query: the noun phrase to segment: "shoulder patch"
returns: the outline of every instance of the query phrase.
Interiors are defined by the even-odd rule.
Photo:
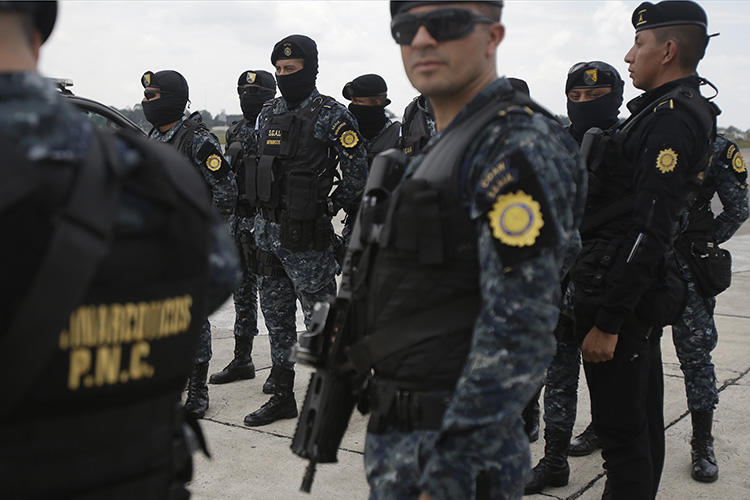
[[[740,151],[736,151],[731,161],[732,166],[736,173],[742,173],[746,172],[746,165],[743,157]]]
[[[499,196],[488,215],[493,232],[493,236],[502,243],[514,247],[532,246],[540,235],[540,231],[544,224],[540,203],[521,189],[514,193],[510,193]]]
[[[196,155],[200,165],[203,165],[215,175],[222,176],[230,170],[229,166],[227,162],[210,141],[205,141],[198,151]]]
[[[359,142],[359,138],[356,132],[352,130],[346,130],[341,134],[339,138],[340,142],[344,147],[348,148],[352,148],[356,146]]]
[[[211,154],[207,159],[205,163],[208,169],[212,171],[218,171],[221,166],[221,159],[218,155],[214,154]]]
[[[677,165],[678,159],[678,155],[671,147],[666,149],[662,149],[659,153],[656,160],[656,168],[663,174],[665,174],[674,171]]]

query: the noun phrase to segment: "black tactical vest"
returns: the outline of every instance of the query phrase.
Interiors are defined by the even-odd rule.
[[[384,207],[370,200],[372,191],[390,191],[373,185],[372,179],[381,175],[375,164],[370,175],[358,221],[352,236],[352,248],[364,247],[356,275],[366,277],[363,283],[353,283],[353,314],[357,329],[372,337],[368,342],[389,347],[375,349],[395,351],[386,357],[380,356],[373,360],[376,377],[395,380],[416,390],[453,389],[466,361],[476,318],[480,305],[478,252],[475,222],[471,220],[460,196],[458,175],[464,151],[479,130],[502,110],[521,105],[537,110],[538,106],[520,93],[510,92],[490,103],[468,121],[452,125],[427,152],[423,160],[412,173],[398,184]],[[362,358],[358,355],[359,346],[354,346],[349,353],[356,365],[358,359],[374,358],[372,352]],[[398,177],[387,174],[383,178]]]
[[[237,180],[238,194],[238,201],[236,214],[246,218],[254,215],[254,206],[251,204],[246,192],[246,170],[251,169],[253,172],[257,161],[257,144],[253,141],[243,141],[238,132],[244,126],[250,125],[245,118],[233,124],[226,132],[226,141],[225,156],[235,174]]]
[[[401,134],[401,150],[408,156],[415,156],[423,149],[432,136],[432,134],[427,125],[427,112],[420,105],[420,100],[424,99],[425,105],[429,111],[429,101],[421,96],[417,96],[407,107],[404,112]]]
[[[202,321],[206,314],[204,297],[207,284],[209,200],[201,178],[175,151],[124,133],[119,136],[142,155],[142,162],[126,171],[112,163],[119,154],[112,143],[95,154],[93,147],[83,167],[62,162],[27,163],[7,167],[23,169],[31,175],[28,194],[15,205],[0,207],[0,221],[5,229],[9,221],[39,221],[38,230],[23,232],[18,244],[33,250],[27,255],[18,254],[18,273],[22,293],[11,314],[4,314],[0,337],[0,363],[3,379],[25,381],[22,395],[9,392],[12,406],[0,408],[0,461],[4,494],[11,498],[184,498],[183,484],[190,476],[190,459],[181,430],[183,419],[178,399],[190,371]],[[45,307],[29,299],[46,279],[37,269],[45,269],[47,247],[55,249],[62,230],[72,245],[99,240],[103,251],[85,284],[77,272],[45,288],[52,290]],[[40,315],[56,310],[54,300],[77,288],[83,292],[69,300],[74,308],[61,311],[60,321],[46,331],[25,332],[26,339],[16,343],[14,332],[33,321],[33,316],[15,317],[28,309]],[[95,196],[76,196],[77,188],[92,178],[100,180],[88,184],[89,194],[101,190],[114,193],[112,226],[95,228],[75,214],[96,213]],[[72,270],[86,268],[87,262],[76,262],[75,253],[66,265]],[[108,169],[111,175],[96,176]]]
[[[376,155],[388,149],[399,147],[400,131],[401,126],[400,122],[393,122],[373,141],[368,144],[367,152],[368,158],[368,166],[371,165],[373,160]]]

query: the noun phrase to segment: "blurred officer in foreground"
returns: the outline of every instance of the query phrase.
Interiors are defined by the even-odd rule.
[[[234,209],[237,201],[237,186],[234,174],[221,152],[221,147],[218,140],[203,123],[199,113],[195,112],[187,117],[184,113],[189,97],[188,83],[180,73],[170,70],[155,72],[147,71],[140,80],[144,88],[143,111],[146,118],[153,126],[148,138],[172,145],[189,160],[201,174],[205,184],[209,188],[214,206],[226,221]],[[201,338],[194,360],[194,366],[188,385],[188,391],[185,407],[189,414],[195,418],[203,418],[209,403],[207,380],[208,365],[211,358],[211,329],[207,316],[202,325]]]
[[[708,43],[705,11],[691,1],[667,1],[655,5],[645,2],[634,10],[631,21],[636,31],[634,44],[625,57],[634,86],[646,92],[627,104],[632,115],[611,134],[599,134],[592,130],[583,141],[583,150],[588,149],[589,195],[581,231],[584,247],[571,274],[575,287],[576,332],[582,340],[582,355],[591,398],[593,424],[600,441],[607,475],[604,499],[647,499],[656,497],[664,460],[663,380],[660,344],[662,327],[678,320],[685,306],[686,289],[672,251],[681,218],[699,190],[708,163],[715,134],[717,108],[700,94],[696,69]]]
[[[569,480],[568,448],[576,418],[578,381],[580,369],[580,343],[575,337],[572,286],[568,284],[569,280],[565,278],[565,292],[560,320],[555,331],[557,346],[554,358],[546,371],[544,399],[544,455],[534,468],[532,480],[526,485],[525,494],[539,493],[547,486],[559,487],[567,485]],[[619,108],[623,101],[624,82],[615,68],[601,61],[576,63],[568,72],[565,88],[568,116],[571,122],[568,131],[580,144],[586,131],[594,126],[607,131],[618,124]],[[588,447],[598,447],[594,430],[589,426],[592,430],[587,430],[578,440],[590,439]],[[596,178],[595,173],[589,176],[589,181]]]
[[[439,133],[407,166],[386,207],[363,203],[350,248],[363,250],[353,271],[354,325],[361,325],[377,355],[370,387],[370,417],[365,448],[365,471],[371,490],[370,498],[521,498],[531,457],[521,418],[523,408],[537,390],[554,350],[552,331],[557,320],[560,295],[559,278],[568,246],[583,212],[585,172],[573,141],[550,114],[512,87],[508,79],[496,77],[496,50],[505,35],[500,21],[502,2],[432,2],[391,2],[391,33],[400,47],[405,71],[412,85],[431,101]],[[370,208],[387,215],[380,231],[368,224]],[[390,166],[399,172],[398,160]]]
[[[243,280],[234,293],[235,318],[234,329],[235,346],[233,359],[224,369],[210,376],[209,382],[213,384],[223,384],[242,379],[251,379],[255,377],[255,369],[251,356],[254,337],[258,335],[257,322],[257,263],[255,255],[254,221],[257,208],[248,200],[245,173],[248,168],[254,170],[258,150],[255,129],[256,120],[263,104],[274,97],[276,90],[275,80],[270,73],[260,70],[247,70],[239,76],[237,87],[243,118],[233,124],[226,132],[225,156],[236,176],[239,196],[234,216],[230,216],[229,228],[239,250],[242,264]]]
[[[719,400],[714,366],[711,359],[711,351],[716,347],[718,336],[713,316],[716,295],[729,285],[731,274],[729,255],[717,245],[728,240],[748,217],[747,172],[745,162],[737,145],[722,136],[717,136],[713,146],[713,157],[698,196],[688,213],[686,227],[676,242],[677,257],[683,276],[689,284],[686,308],[679,321],[672,326],[673,341],[684,377],[687,401],[692,423],[691,455],[692,461],[691,476],[697,481],[712,482],[718,479],[718,467],[713,448],[712,426],[713,412]],[[710,202],[716,192],[722,204],[722,212],[714,218]]]
[[[357,121],[361,135],[365,138],[369,166],[376,154],[389,149],[398,146],[401,122],[392,122],[385,113],[385,108],[391,101],[387,97],[387,86],[383,78],[375,74],[367,74],[358,77],[345,85],[342,92],[344,98],[351,101],[348,108]]]
[[[303,35],[290,35],[275,44],[271,56],[281,97],[265,103],[258,118],[259,158],[256,170],[247,172],[248,198],[260,208],[255,223],[255,235],[258,252],[261,306],[268,330],[271,347],[272,369],[262,391],[273,396],[261,408],[245,417],[244,423],[249,426],[265,425],[283,418],[295,418],[298,412],[293,392],[294,364],[289,355],[297,339],[296,318],[296,300],[301,302],[307,327],[315,303],[331,297],[336,291],[335,276],[338,266],[334,258],[332,217],[342,208],[348,214],[356,210],[367,175],[366,151],[353,117],[343,105],[317,91],[315,84],[318,71],[318,55],[315,41]],[[337,162],[341,171],[341,179],[335,191],[331,194]]]
[[[179,396],[189,373],[203,318],[226,299],[236,283],[237,260],[232,243],[212,210],[199,175],[173,150],[126,132],[99,132],[36,71],[40,47],[54,26],[57,2],[0,2],[0,162],[0,227],[6,237],[0,249],[3,277],[0,290],[0,376],[7,381],[0,410],[0,472],[4,498],[188,499],[186,484],[193,470],[184,431],[185,419]]]

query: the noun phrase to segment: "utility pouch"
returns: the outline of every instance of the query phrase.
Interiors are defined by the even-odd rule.
[[[242,143],[238,141],[233,141],[227,148],[224,155],[225,158],[229,163],[233,171],[237,171],[241,166],[239,160],[242,154]]]
[[[245,195],[249,204],[252,206],[257,206],[258,201],[257,185],[258,163],[257,158],[250,156],[243,160],[241,168],[244,168],[245,172]]]
[[[331,224],[327,217],[319,217],[314,223],[314,250],[321,251],[326,249],[334,243],[335,238],[333,229]]]
[[[261,156],[257,166],[256,187],[257,199],[262,206],[269,208],[276,208],[278,205],[278,186],[276,185],[275,162],[275,157],[271,156]]]
[[[635,314],[643,321],[654,327],[659,328],[676,323],[680,318],[684,310],[687,300],[687,283],[683,279],[673,255],[669,255],[665,260],[661,278],[655,286],[646,292],[641,298],[635,309]]]
[[[677,249],[687,262],[699,293],[704,298],[714,297],[728,288],[731,283],[731,255],[729,251],[721,248],[712,241],[687,241],[677,243]]]
[[[287,173],[287,194],[286,198],[287,202],[287,212],[288,218],[292,221],[314,221],[319,214],[317,212],[317,180],[312,172],[301,170]]]

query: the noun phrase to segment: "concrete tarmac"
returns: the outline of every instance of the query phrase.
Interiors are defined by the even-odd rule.
[[[310,495],[298,491],[307,462],[291,454],[290,445],[297,420],[283,420],[264,427],[250,428],[243,425],[244,416],[262,405],[269,397],[260,391],[271,366],[267,331],[259,312],[259,335],[255,340],[253,356],[257,372],[255,379],[223,385],[209,385],[210,405],[202,424],[212,456],[210,460],[196,454],[194,477],[191,488],[195,500],[274,499],[310,499],[331,500],[368,498],[368,487],[364,476],[363,459],[366,418],[355,411],[338,454],[339,463],[320,465]],[[666,327],[662,340],[665,391],[666,459],[658,497],[665,500],[704,499],[750,499],[750,434],[745,433],[749,423],[750,391],[750,310],[747,303],[750,295],[750,228],[747,224],[734,238],[722,246],[733,254],[733,285],[718,297],[715,319],[719,333],[719,343],[713,354],[720,395],[714,426],[715,448],[720,470],[719,481],[709,484],[696,482],[690,478],[690,418],[687,411],[683,378],[671,338],[671,329]],[[599,452],[587,457],[570,457],[571,474],[568,486],[548,489],[542,494],[525,497],[531,499],[600,499],[604,485],[602,462]],[[231,360],[234,344],[232,330],[234,318],[233,305],[230,301],[211,317],[214,353],[209,374],[221,369]],[[589,421],[589,403],[582,369],[575,434],[582,432]],[[298,365],[295,390],[298,406],[303,401],[310,370]],[[533,466],[543,454],[543,438],[531,444]],[[296,321],[300,330],[304,328],[300,310]]]

